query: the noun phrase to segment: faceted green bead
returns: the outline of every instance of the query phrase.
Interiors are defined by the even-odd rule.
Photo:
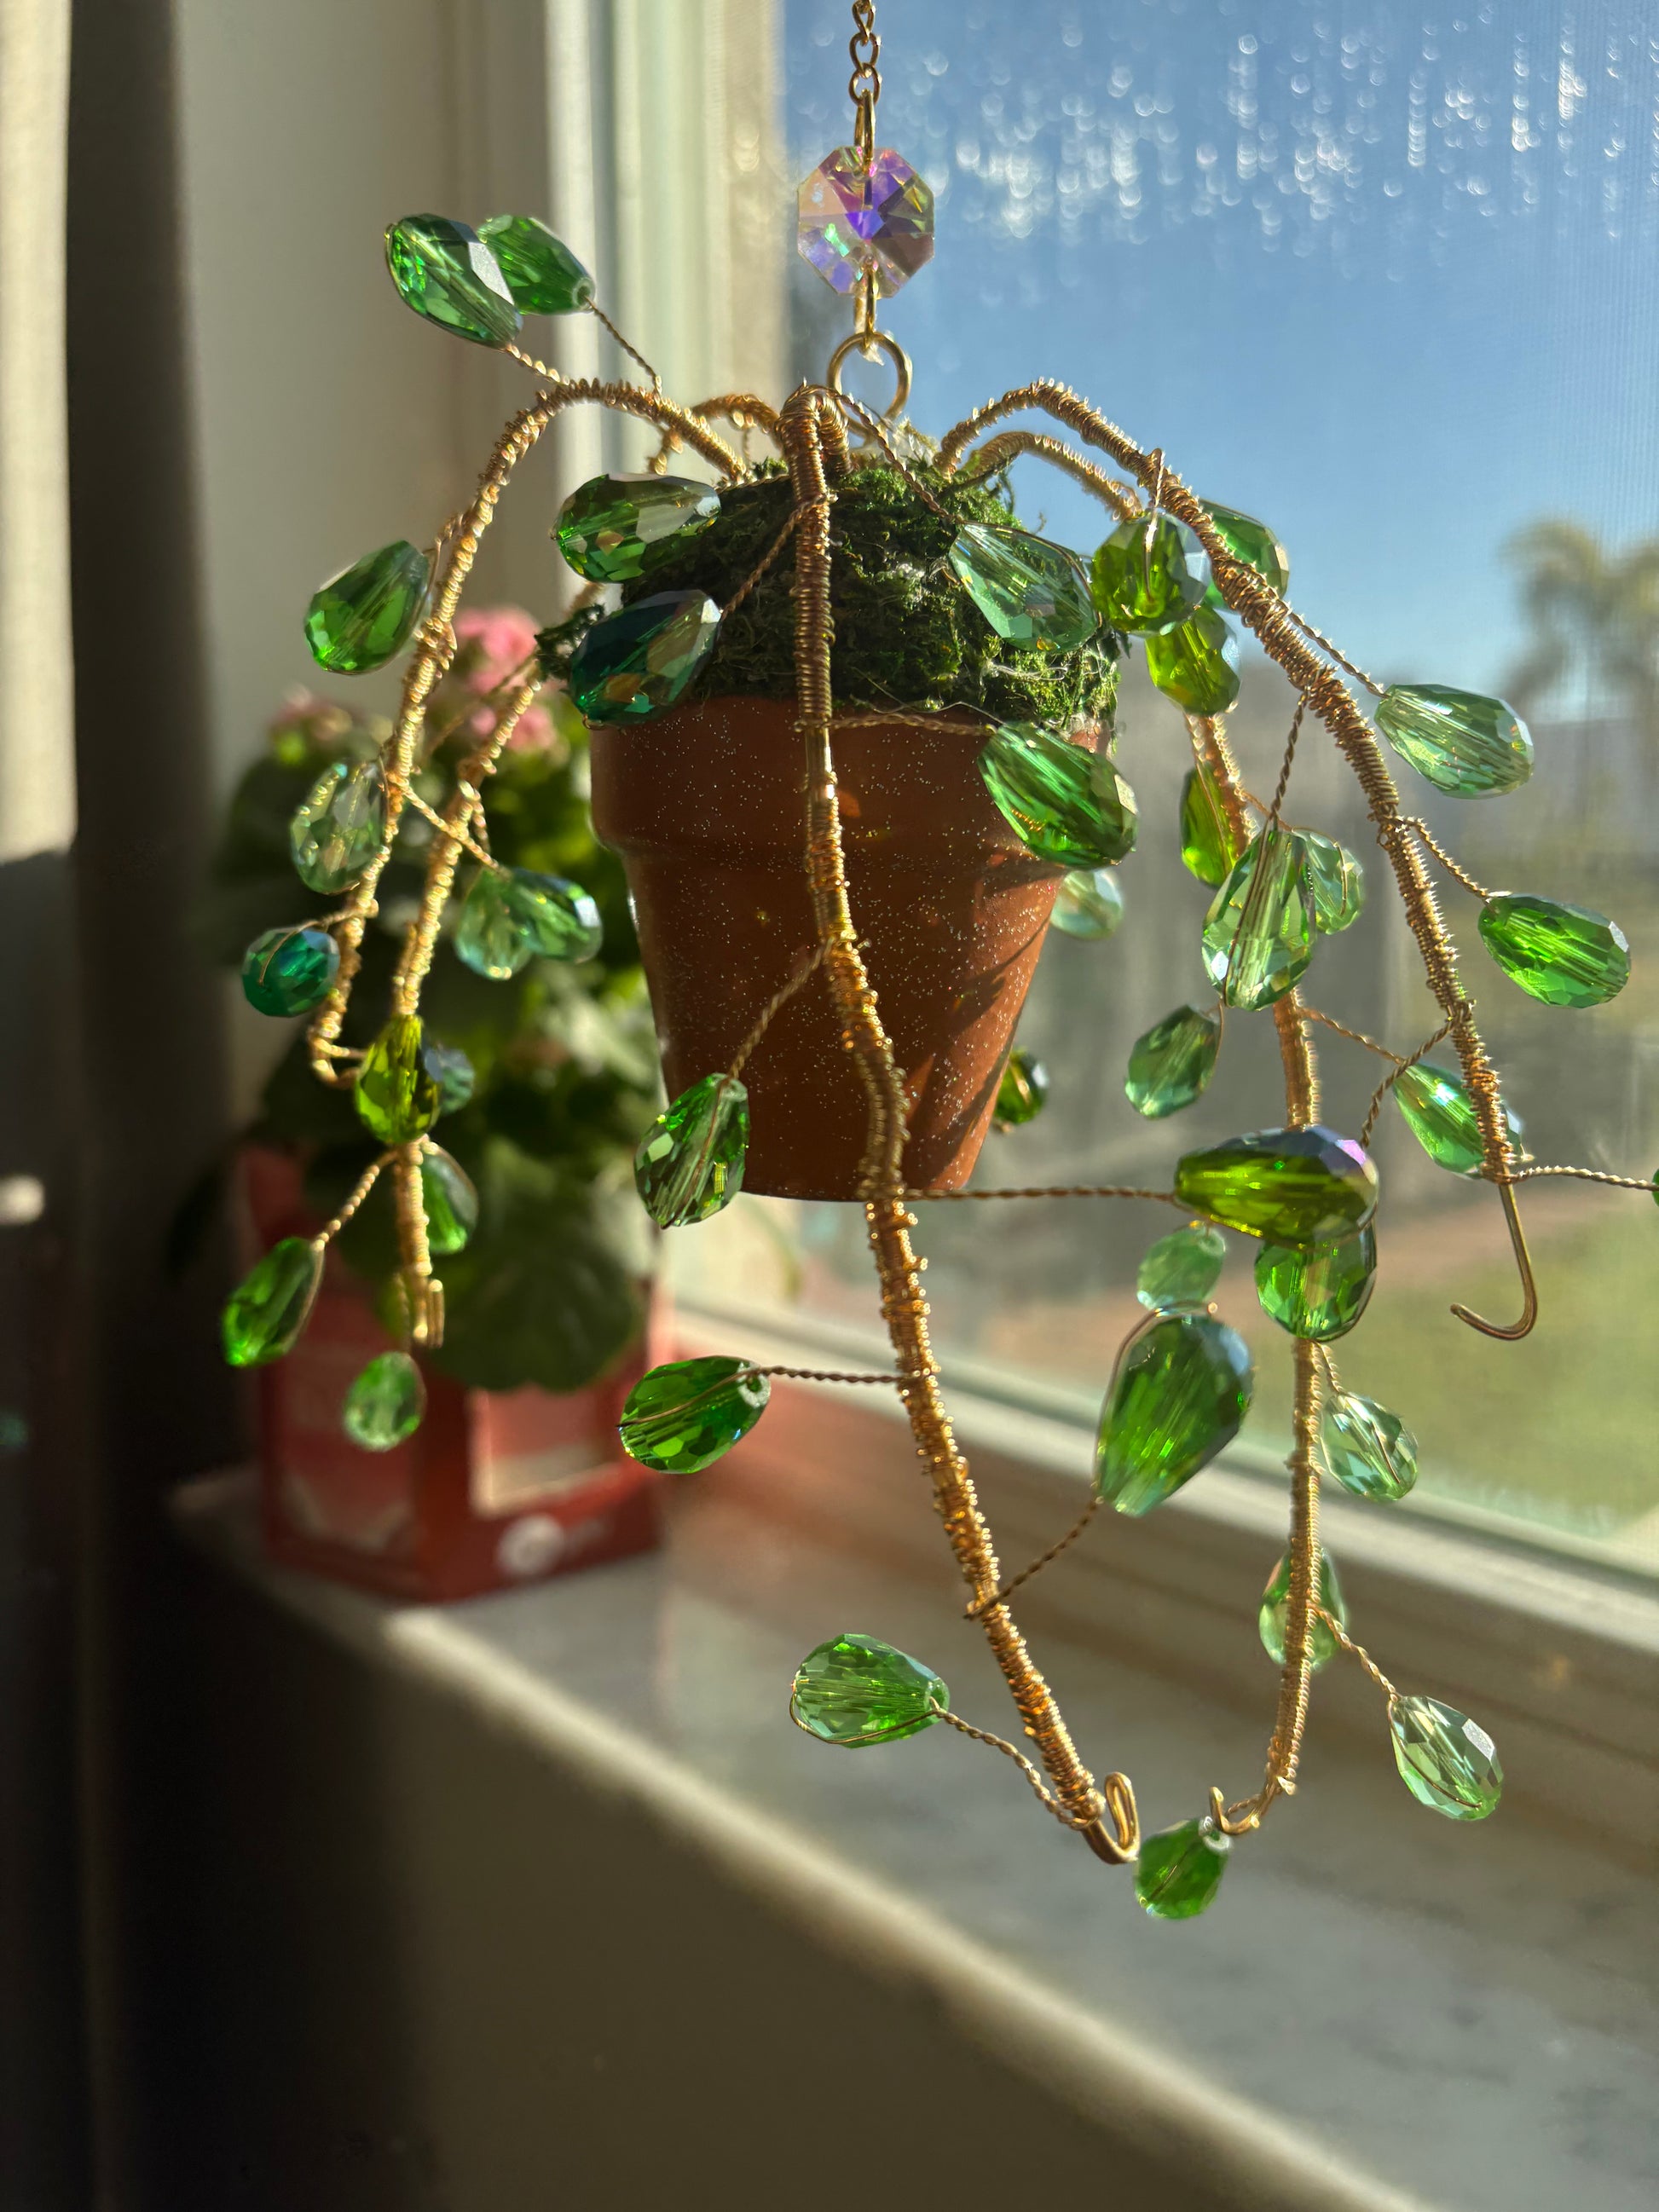
[[[469,1176],[448,1152],[434,1144],[422,1153],[420,1170],[430,1251],[444,1257],[464,1249],[476,1229],[479,1213],[479,1197]]]
[[[631,603],[589,629],[572,657],[568,680],[570,698],[590,723],[613,724],[641,720],[677,702],[714,649],[721,617],[717,605],[700,591],[658,593]]]
[[[1224,618],[1209,606],[1201,606],[1182,623],[1148,636],[1146,646],[1147,672],[1154,685],[1189,714],[1214,717],[1225,713],[1237,701],[1240,688],[1237,642]]]
[[[1262,1595],[1258,1617],[1259,1633],[1264,1649],[1275,1665],[1284,1665],[1286,1648],[1286,1628],[1291,1587],[1291,1562],[1288,1555],[1279,1559]],[[1319,1551],[1316,1603],[1347,1630],[1349,1616],[1334,1562],[1322,1547]],[[1340,1648],[1328,1626],[1316,1615],[1311,1620],[1308,1649],[1315,1669],[1323,1667]]]
[[[1480,934],[1494,960],[1520,988],[1548,1005],[1581,1008],[1603,1004],[1618,994],[1628,980],[1632,963],[1628,941],[1616,924],[1591,910],[1529,895],[1500,892],[1485,901],[1479,921]]]
[[[1005,640],[1058,651],[1071,651],[1093,635],[1100,625],[1081,561],[1071,551],[1018,529],[967,523],[959,529],[947,554],[951,568],[994,632]]]
[[[1322,934],[1336,934],[1346,929],[1358,918],[1364,904],[1364,873],[1357,859],[1343,847],[1319,832],[1303,830],[1297,833],[1304,851],[1312,891],[1314,927]]]
[[[1137,633],[1158,633],[1183,623],[1200,608],[1211,581],[1210,562],[1196,534],[1173,517],[1160,514],[1150,526],[1144,515],[1124,522],[1097,548],[1091,572],[1094,602],[1105,620],[1118,629]]]
[[[1313,1245],[1338,1239],[1369,1224],[1376,1209],[1378,1182],[1376,1169],[1358,1143],[1320,1125],[1247,1133],[1181,1158],[1176,1166],[1173,1186],[1179,1202],[1224,1225],[1278,1244]]]
[[[447,1046],[429,1036],[423,1036],[421,1052],[422,1065],[439,1089],[441,1116],[461,1110],[471,1101],[477,1085],[477,1072],[468,1054],[459,1048]]]
[[[1389,686],[1376,709],[1376,724],[1395,750],[1436,788],[1450,795],[1468,798],[1502,794],[1519,787],[1532,775],[1534,748],[1526,726],[1503,701],[1446,686]]]
[[[1018,1047],[1010,1053],[1000,1079],[994,1109],[994,1121],[998,1127],[1006,1129],[1022,1126],[1036,1119],[1047,1103],[1050,1082],[1045,1066],[1035,1055]]]
[[[386,833],[386,794],[382,772],[378,762],[333,763],[325,769],[292,817],[289,832],[291,854],[296,871],[307,887],[330,896],[345,890],[359,878],[380,850]]]
[[[349,1388],[343,1407],[342,1425],[348,1438],[362,1449],[377,1453],[389,1451],[411,1436],[419,1427],[427,1405],[425,1387],[419,1368],[407,1353],[394,1349],[377,1356],[366,1365]]]
[[[492,216],[479,226],[479,237],[494,257],[516,307],[525,313],[563,314],[587,308],[596,297],[594,279],[565,245],[543,222],[531,216]]]
[[[481,867],[463,899],[456,921],[453,944],[458,957],[474,972],[491,980],[506,981],[521,969],[532,957],[531,944],[509,908],[506,896],[506,878],[501,872]]]
[[[1103,868],[1073,871],[1065,877],[1057,893],[1051,923],[1065,935],[1081,940],[1102,941],[1112,935],[1122,920],[1124,909],[1121,891],[1111,871]]]
[[[304,623],[305,638],[314,659],[331,672],[356,674],[371,672],[393,658],[408,640],[425,606],[431,574],[428,555],[405,541],[396,541],[365,556],[319,586],[309,603]]]
[[[690,1224],[709,1218],[729,1203],[741,1189],[749,1133],[748,1095],[744,1085],[736,1078],[723,1071],[703,1078],[680,1094],[654,1121],[635,1152],[635,1181],[639,1195],[652,1219],[663,1228]]]
[[[1234,557],[1261,576],[1276,592],[1284,594],[1291,574],[1288,553],[1270,527],[1252,516],[1221,505],[1200,501],[1224,545]],[[1224,607],[1225,600],[1213,582],[1206,596],[1206,605]]]
[[[1332,1477],[1355,1495],[1377,1501],[1395,1501],[1407,1494],[1417,1480],[1419,1448],[1414,1436],[1391,1410],[1357,1395],[1340,1390],[1328,1401],[1321,1420],[1321,1445],[1326,1466]]]
[[[271,1016],[290,1016],[306,1012],[320,1003],[331,991],[339,968],[339,947],[331,933],[313,928],[291,928],[266,931],[249,945],[240,972],[244,995],[255,1010]]]
[[[1462,1074],[1421,1060],[1399,1073],[1391,1091],[1401,1115],[1425,1152],[1439,1164],[1456,1173],[1473,1174],[1480,1170],[1485,1155],[1473,1097]],[[1503,1115],[1512,1141],[1518,1144],[1522,1127],[1505,1105]]]
[[[1492,1740],[1477,1723],[1438,1700],[1421,1695],[1396,1695],[1389,1701],[1389,1719],[1397,1765],[1410,1790],[1421,1802],[1452,1820],[1465,1821],[1484,1819],[1497,1808],[1504,1778]]]
[[[385,236],[387,266],[400,296],[415,312],[470,341],[491,347],[504,346],[519,333],[523,321],[502,270],[489,246],[465,224],[433,215],[409,216],[389,228]]]
[[[824,1741],[847,1747],[857,1747],[908,1737],[934,1723],[950,1705],[946,1685],[930,1668],[876,1638],[846,1632],[814,1650],[799,1664],[793,1685],[789,1711],[799,1726]]]
[[[389,1021],[368,1049],[360,1066],[353,1095],[359,1117],[373,1135],[387,1146],[405,1142],[425,1133],[440,1115],[440,1089],[422,1059],[422,1024],[417,1017],[397,1017]]]
[[[505,871],[481,869],[463,902],[453,939],[458,957],[474,971],[493,980],[507,980],[535,957],[575,963],[592,957],[603,942],[603,927],[595,902],[580,886],[562,878],[521,869]]]
[[[1293,1336],[1325,1343],[1343,1336],[1356,1325],[1369,1302],[1374,1285],[1376,1258],[1374,1232],[1369,1226],[1346,1238],[1302,1248],[1267,1243],[1259,1252],[1255,1265],[1255,1280],[1261,1309]]]
[[[1223,884],[1243,853],[1246,845],[1233,831],[1213,781],[1206,768],[1196,766],[1186,776],[1182,788],[1180,815],[1181,857],[1185,866],[1200,881],[1215,889]]]
[[[1136,1865],[1135,1892],[1138,1901],[1149,1914],[1162,1919],[1176,1920],[1196,1917],[1208,1908],[1217,1893],[1231,1849],[1231,1841],[1206,1815],[1154,1834],[1142,1840]]]
[[[708,485],[671,476],[624,475],[595,477],[569,495],[560,510],[555,534],[564,560],[579,574],[590,580],[620,583],[642,577],[675,558],[684,546],[713,523],[721,509],[719,495]]]
[[[1136,1296],[1140,1303],[1154,1310],[1203,1306],[1210,1299],[1227,1257],[1225,1240],[1220,1231],[1206,1224],[1194,1224],[1169,1234],[1154,1243],[1144,1257],[1138,1272]]]
[[[1206,970],[1228,1006],[1255,1011],[1272,1005],[1292,988],[1310,963],[1316,939],[1313,886],[1303,842],[1294,832],[1277,826],[1264,829],[1253,841],[1217,892],[1205,921],[1201,946]]]
[[[1101,1498],[1127,1516],[1140,1516],[1163,1502],[1212,1461],[1236,1436],[1251,1401],[1254,1377],[1249,1350],[1237,1332],[1210,1315],[1186,1312],[1160,1314],[1124,1345],[1103,1410],[1096,1451],[1096,1487]]]
[[[697,1472],[720,1458],[754,1428],[769,1401],[770,1381],[746,1362],[732,1357],[716,1356],[662,1364],[652,1369],[629,1394],[619,1425],[620,1440],[630,1457],[659,1472]]]
[[[980,772],[994,801],[1033,854],[1069,869],[1089,869],[1121,860],[1133,847],[1138,823],[1134,796],[1108,756],[1095,753],[1033,723],[1016,722],[998,727],[978,757]]]
[[[286,1355],[297,1340],[309,1316],[322,1277],[324,1252],[308,1239],[289,1237],[277,1243],[260,1259],[228,1301],[222,1316],[222,1340],[226,1362],[235,1368],[268,1364]]]
[[[1221,1025],[1213,1017],[1183,1005],[1137,1039],[1130,1055],[1125,1085],[1126,1094],[1138,1112],[1147,1118],[1164,1118],[1192,1104],[1204,1091],[1214,1070],[1220,1044]]]

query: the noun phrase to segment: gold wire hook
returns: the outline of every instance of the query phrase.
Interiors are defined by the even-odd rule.
[[[1535,1324],[1540,1307],[1532,1262],[1512,1184],[1506,1182],[1498,1186],[1523,1293],[1523,1309],[1519,1321],[1512,1326],[1497,1325],[1480,1316],[1466,1306],[1455,1303],[1450,1309],[1455,1316],[1480,1332],[1495,1339],[1517,1341],[1528,1334]]]

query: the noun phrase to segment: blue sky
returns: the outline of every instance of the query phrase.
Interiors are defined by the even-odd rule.
[[[992,393],[1043,372],[1067,380],[1208,495],[1268,518],[1291,549],[1296,603],[1379,675],[1492,687],[1520,641],[1504,540],[1540,514],[1571,515],[1619,543],[1659,532],[1659,43],[1642,0],[1493,0],[1453,8],[1285,0],[881,0],[884,88],[878,134],[927,173],[939,194],[936,258],[881,314],[916,358],[915,421],[935,433]],[[849,136],[843,0],[788,0],[789,132],[801,171]],[[1081,548],[1101,534],[1093,503],[1045,475],[1021,484],[1022,505]]]

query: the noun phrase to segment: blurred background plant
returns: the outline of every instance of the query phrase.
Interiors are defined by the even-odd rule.
[[[507,982],[479,977],[441,940],[422,1000],[428,1042],[466,1056],[447,1073],[457,1101],[434,1133],[478,1187],[480,1218],[466,1249],[442,1261],[448,1315],[445,1345],[434,1364],[465,1384],[501,1391],[532,1382],[553,1392],[579,1389],[615,1363],[638,1335],[654,1255],[632,1188],[631,1153],[659,1103],[652,1022],[621,866],[592,836],[586,725],[552,688],[520,718],[489,788],[491,848],[502,863],[576,880],[594,896],[605,927],[599,957],[575,967],[536,959]],[[269,748],[234,789],[200,903],[198,927],[210,957],[234,967],[260,932],[310,920],[329,903],[296,876],[289,843],[291,817],[331,763],[371,758],[387,726],[339,702],[295,693],[270,726]],[[235,1139],[280,1147],[301,1162],[307,1200],[324,1218],[334,1211],[377,1149],[355,1115],[349,1091],[325,1089],[309,1072],[300,1025],[264,1085],[257,1115]],[[502,696],[535,656],[535,624],[520,609],[464,611],[456,621],[459,652],[428,705],[427,751],[416,790],[435,805],[448,788],[441,774],[490,733]],[[407,808],[364,945],[362,985],[354,992],[343,1042],[366,1045],[383,1015],[401,933],[416,909],[432,824]],[[341,1256],[380,1291],[397,1261],[388,1178],[339,1237]],[[234,1151],[191,1194],[175,1228],[175,1245],[189,1246],[222,1200]]]

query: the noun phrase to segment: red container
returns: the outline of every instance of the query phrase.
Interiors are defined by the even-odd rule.
[[[505,1394],[468,1389],[422,1362],[428,1395],[427,1416],[413,1437],[382,1455],[361,1450],[345,1437],[339,1422],[346,1389],[369,1358],[392,1347],[362,1283],[331,1252],[310,1322],[287,1358],[258,1370],[261,1513],[267,1548],[282,1563],[406,1599],[435,1602],[514,1586],[653,1548],[659,1542],[659,1478],[620,1453],[616,1428],[626,1395],[656,1355],[642,1344],[615,1376],[565,1396],[528,1387]],[[250,1148],[243,1157],[243,1190],[254,1243],[262,1251],[284,1236],[312,1234],[318,1224],[304,1206],[298,1164],[276,1150]]]

